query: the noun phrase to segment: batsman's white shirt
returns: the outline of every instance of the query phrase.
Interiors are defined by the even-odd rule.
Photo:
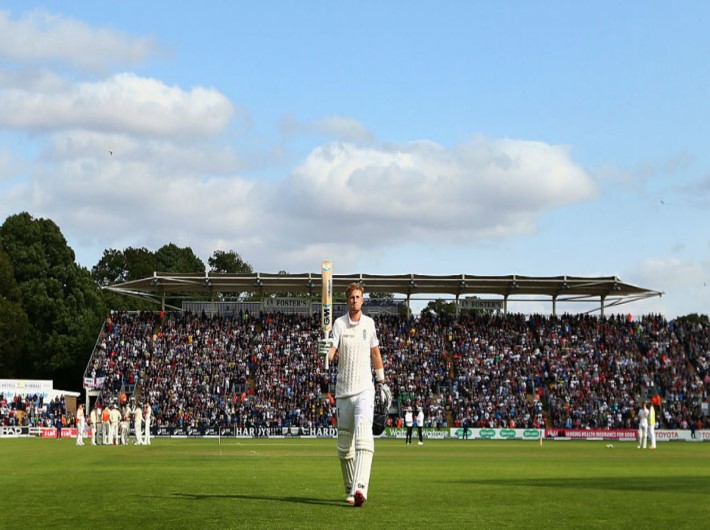
[[[373,319],[361,313],[359,321],[353,322],[348,313],[335,320],[332,333],[334,345],[338,352],[338,373],[336,387],[336,399],[356,395],[368,390],[374,392],[374,386],[372,378],[371,357],[371,349],[380,345],[376,333],[375,324]]]
[[[638,415],[639,421],[639,427],[644,429],[648,427],[648,415],[647,411],[642,408],[639,411]]]

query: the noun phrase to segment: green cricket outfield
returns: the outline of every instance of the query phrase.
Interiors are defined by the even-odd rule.
[[[405,445],[403,440],[377,440],[368,502],[361,509],[345,505],[335,439],[207,439],[154,439],[152,446],[75,446],[74,439],[0,439],[0,528],[139,528],[143,529],[310,528],[357,529],[384,528],[646,528],[702,528],[710,521],[710,443],[659,442],[657,450],[638,450],[635,443],[590,441],[545,442],[501,441],[428,441],[423,445]]]

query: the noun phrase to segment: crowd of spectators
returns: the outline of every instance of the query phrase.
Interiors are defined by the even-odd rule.
[[[478,427],[635,428],[635,415],[641,401],[659,393],[663,401],[659,420],[665,428],[685,428],[701,420],[710,425],[700,409],[710,386],[710,332],[707,325],[673,322],[651,315],[635,320],[622,316],[600,317],[585,315],[556,316],[483,314],[479,315],[407,318],[391,315],[375,316],[386,373],[395,397],[394,414],[407,405],[422,403],[427,426],[441,428],[466,424]],[[139,395],[152,406],[154,425],[198,428],[206,426],[275,427],[322,427],[336,424],[333,394],[337,364],[327,371],[315,353],[321,325],[315,316],[240,313],[231,317],[186,313],[114,313],[107,321],[86,375],[101,378],[106,400],[134,384]]]
[[[40,427],[69,426],[73,424],[74,418],[67,410],[65,399],[63,395],[47,400],[43,396],[35,394],[31,395],[15,394],[7,400],[4,394],[0,392],[0,426],[19,426]]]

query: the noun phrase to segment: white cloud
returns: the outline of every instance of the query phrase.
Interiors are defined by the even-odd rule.
[[[469,240],[518,236],[534,232],[540,216],[551,209],[595,198],[597,188],[588,175],[570,159],[567,149],[542,143],[516,140],[489,140],[480,138],[451,149],[427,141],[362,148],[353,144],[333,143],[316,148],[282,185],[280,201],[293,220],[302,220],[305,227],[330,226],[334,238],[348,231],[376,244],[433,237],[441,241]]]
[[[198,138],[187,139],[179,143],[172,139],[142,139],[123,134],[106,134],[76,130],[53,133],[49,137],[49,149],[44,159],[67,166],[79,166],[71,169],[75,174],[80,175],[88,170],[97,173],[108,167],[114,167],[119,171],[126,171],[127,165],[141,164],[154,175],[189,176],[199,179],[204,175],[217,176],[231,175],[244,164],[232,147],[220,147],[215,143],[202,141]]]
[[[153,39],[143,38],[135,38],[115,30],[92,27],[78,20],[60,15],[55,15],[43,10],[27,12],[20,19],[13,19],[8,11],[0,11],[0,58],[18,63],[54,63],[94,72],[104,72],[109,66],[119,64],[136,64],[157,51]]]
[[[229,100],[217,91],[198,87],[187,92],[177,87],[170,87],[155,79],[144,78],[128,73],[115,75],[103,81],[79,83],[54,92],[42,93],[16,88],[0,91],[0,123],[8,127],[32,130],[55,130],[78,128],[106,132],[173,137],[211,135],[221,131],[232,118],[233,108]]]
[[[15,70],[6,70],[0,71],[0,86],[3,92],[14,90],[20,90],[29,93],[38,93],[42,94],[67,90],[70,85],[69,81],[57,73],[47,69],[39,69],[23,67]]]
[[[95,160],[81,159],[54,166],[54,172],[35,175],[31,184],[15,188],[12,195],[13,201],[36,216],[54,218],[65,233],[88,245],[95,245],[101,248],[122,248],[126,246],[146,246],[155,249],[168,242],[189,246],[202,255],[208,255],[218,247],[209,247],[209,243],[225,237],[230,241],[229,248],[241,249],[260,236],[258,229],[260,212],[265,211],[264,198],[255,183],[235,176],[231,178],[204,178],[193,172],[177,175],[161,171],[159,167],[138,161],[120,162],[107,160],[103,165]],[[82,263],[90,267],[94,263]]]

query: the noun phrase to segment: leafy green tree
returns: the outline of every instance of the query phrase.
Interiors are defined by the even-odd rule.
[[[21,375],[21,361],[29,326],[28,319],[21,302],[21,293],[15,281],[13,268],[9,258],[0,245],[0,373],[5,377],[17,377]]]
[[[171,242],[161,248],[155,253],[156,271],[160,272],[181,273],[204,273],[206,269],[204,264],[200,258],[196,256],[191,248],[187,247],[181,248]]]
[[[152,275],[156,268],[155,254],[144,247],[138,248],[129,247],[124,250],[110,249],[105,250],[99,262],[92,268],[91,275],[95,282],[101,287],[105,287],[123,282],[141,279]],[[102,290],[104,305],[110,309],[122,311],[129,310],[155,310],[155,304],[148,301],[140,300],[106,290]]]
[[[125,267],[127,272],[126,281],[132,281],[152,276],[154,272],[159,271],[159,263],[158,265],[156,254],[144,247],[137,248],[129,247],[124,250]]]
[[[157,270],[157,263],[155,254],[144,247],[138,248],[128,247],[123,251],[115,249],[109,249],[105,250],[101,259],[92,269],[92,276],[97,283],[101,286],[106,286],[147,277],[152,276],[153,272]]]
[[[690,323],[702,324],[706,324],[710,323],[707,315],[701,314],[693,313],[683,316],[677,317],[677,320]]]
[[[137,280],[153,276],[154,272],[175,273],[205,273],[205,265],[194,253],[190,247],[181,248],[170,242],[154,252],[144,247],[137,248],[129,247],[124,250],[110,249],[105,250],[101,259],[92,269],[92,276],[99,286],[105,287],[129,281]],[[105,290],[103,294],[106,305],[112,309],[119,310],[152,310],[156,308],[155,304],[146,300],[139,300]],[[180,297],[172,296],[165,300],[167,304],[179,306],[181,302]]]
[[[439,299],[433,301],[430,301],[421,312],[422,315],[435,316],[451,315],[452,316],[456,314],[456,303],[452,301],[453,302],[449,302]]]
[[[208,264],[210,268],[210,272],[219,273],[228,273],[232,274],[245,273],[253,273],[253,268],[248,262],[244,261],[236,251],[232,250],[226,251],[220,250],[216,250],[208,260]]]
[[[114,249],[106,249],[102,257],[97,264],[92,267],[91,274],[98,285],[103,287],[127,281],[128,273],[125,252]]]
[[[16,284],[21,294],[22,306],[30,324],[22,353],[22,376],[53,379],[57,387],[69,389],[80,387],[80,376],[91,353],[106,312],[99,289],[88,271],[74,262],[75,255],[57,225],[49,219],[36,219],[25,212],[8,217],[0,228],[0,242],[12,265]]]

